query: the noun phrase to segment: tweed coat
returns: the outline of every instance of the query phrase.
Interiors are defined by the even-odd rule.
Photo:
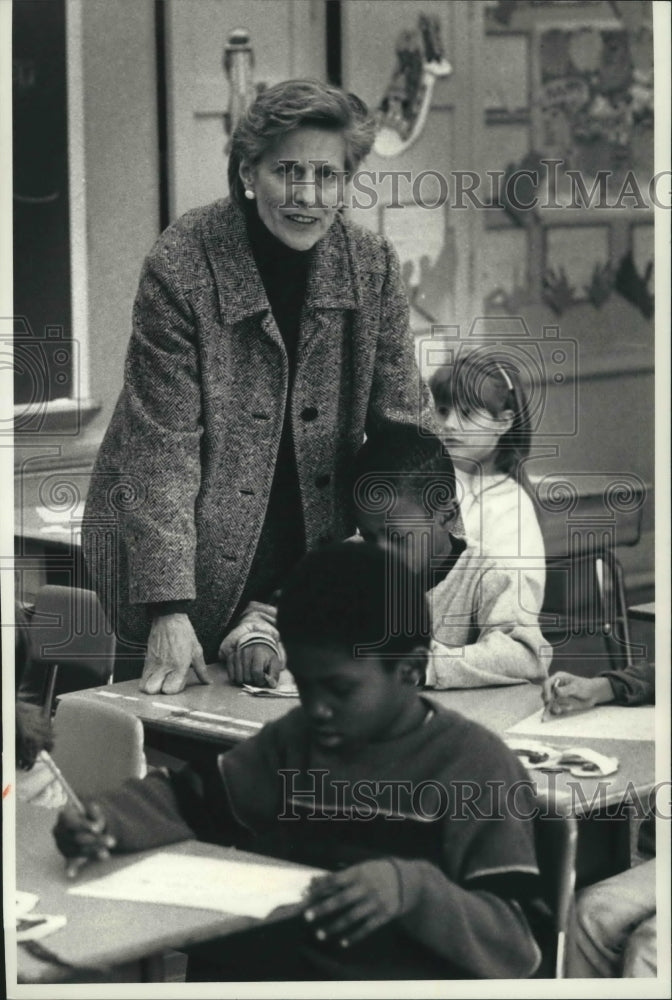
[[[207,661],[213,660],[249,573],[270,494],[288,393],[288,358],[249,245],[243,215],[235,204],[222,200],[187,213],[163,233],[145,261],[133,312],[133,329],[126,360],[124,386],[98,454],[87,499],[83,529],[83,547],[93,582],[123,641],[144,644],[151,624],[148,603],[191,599],[190,617]],[[429,396],[417,370],[398,258],[388,241],[338,217],[314,249],[301,321],[290,413],[307,549],[352,534],[350,467],[365,434],[387,419],[415,422],[429,419]]]

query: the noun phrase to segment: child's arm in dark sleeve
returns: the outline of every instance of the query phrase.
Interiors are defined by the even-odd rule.
[[[472,748],[468,767],[475,796],[472,800],[466,786],[457,781],[453,786],[455,818],[444,822],[443,864],[439,868],[428,861],[397,861],[403,890],[408,879],[408,891],[418,890],[413,911],[403,918],[407,932],[476,975],[487,978],[530,977],[540,961],[540,952],[521,906],[540,896],[540,874],[536,855],[534,819],[537,805],[531,782],[521,764],[495,735],[479,729],[463,735]]]
[[[131,779],[115,790],[96,797],[105,821],[105,831],[114,837],[116,842],[115,850],[119,852],[134,852],[157,847],[195,837],[196,833],[183,814],[173,778],[162,771],[154,771],[142,779]]]
[[[116,837],[116,851],[138,851],[192,838],[223,844],[230,844],[262,827],[278,814],[278,769],[281,765],[277,749],[276,731],[280,726],[271,724],[253,738],[243,742],[222,756],[220,766],[214,758],[209,765],[187,766],[175,773],[153,772],[145,778],[127,781],[121,788],[97,798],[107,822],[106,832]]]
[[[143,779],[132,779],[116,790],[98,797],[98,801],[106,821],[106,831],[116,839],[115,851],[133,852],[157,847],[192,838],[221,843],[230,843],[235,837],[236,822],[229,807],[225,790],[214,765],[207,771],[186,767],[174,774],[156,770]]]
[[[614,694],[614,699],[617,704],[626,705],[655,704],[655,667],[647,662],[642,660],[617,671],[605,671],[599,675],[609,680]]]
[[[402,891],[418,898],[418,903],[401,919],[407,933],[436,953],[481,978],[523,978],[532,975],[539,963],[540,953],[522,910],[517,902],[500,897],[492,892],[462,888],[450,880],[432,863],[420,860],[414,861],[395,859]]]

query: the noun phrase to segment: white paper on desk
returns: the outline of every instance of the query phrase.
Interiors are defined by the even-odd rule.
[[[269,688],[265,687],[263,688],[243,683],[242,690],[246,693],[254,696],[282,698],[299,698],[298,689],[295,687],[283,687]]]
[[[75,895],[213,910],[263,919],[278,907],[299,902],[313,878],[325,874],[323,870],[274,864],[260,864],[161,852],[120,870],[84,885],[70,888],[68,892]]]
[[[15,915],[17,919],[23,917],[31,911],[38,902],[39,897],[35,894],[23,891],[17,889],[15,893]]]
[[[557,736],[585,739],[608,739],[649,741],[655,739],[655,706],[626,706],[604,705],[589,710],[551,718],[546,721],[541,721],[543,711],[538,711],[510,728],[507,732],[543,736],[545,741],[551,741]]]

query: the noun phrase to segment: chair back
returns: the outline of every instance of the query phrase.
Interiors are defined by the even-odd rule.
[[[51,710],[54,699],[59,694],[105,684],[111,680],[116,644],[114,632],[107,621],[94,591],[47,584],[38,592],[30,625],[32,686],[41,688],[43,705]]]
[[[546,590],[540,620],[541,631],[553,647],[554,669],[567,669],[590,677],[603,669],[618,669],[633,663],[633,657],[644,653],[632,647],[628,626],[627,603],[621,567],[614,553],[616,546],[633,545],[639,540],[646,487],[635,477],[622,484],[603,474],[577,474],[567,477],[546,477],[537,484],[535,491],[538,513],[546,550]]]
[[[102,700],[100,704],[75,695],[59,701],[54,720],[54,747],[52,756],[75,791],[82,795],[93,795],[115,789],[129,778],[145,776],[147,770],[143,747],[143,726],[139,719]]]
[[[550,933],[540,942],[542,946],[542,966],[535,976],[542,978],[564,978],[566,961],[567,941],[573,907],[576,867],[578,829],[576,816],[566,815],[552,803],[540,803],[539,813],[535,820],[535,844],[543,901],[548,908]]]

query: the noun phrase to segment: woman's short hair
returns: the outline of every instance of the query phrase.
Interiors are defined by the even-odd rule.
[[[282,82],[262,91],[238,123],[232,137],[228,169],[230,196],[239,204],[244,204],[244,188],[238,172],[242,161],[254,165],[258,163],[272,142],[302,126],[314,126],[343,133],[345,143],[345,169],[349,175],[371,150],[375,135],[375,122],[366,105],[358,97],[332,85],[309,79],[296,79]]]

